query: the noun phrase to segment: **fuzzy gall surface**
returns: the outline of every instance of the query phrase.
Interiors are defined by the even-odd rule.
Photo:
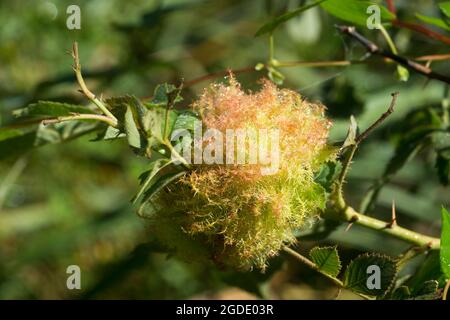
[[[260,165],[240,165],[236,164],[196,165],[178,181],[169,185],[152,200],[151,230],[180,256],[190,260],[211,260],[220,266],[244,270],[255,268],[265,269],[268,258],[275,256],[283,246],[295,243],[295,231],[302,228],[325,208],[326,194],[323,188],[314,181],[314,172],[326,161],[334,158],[334,151],[326,144],[331,123],[324,115],[324,106],[306,101],[296,92],[280,88],[268,81],[264,81],[260,92],[244,92],[232,76],[228,85],[215,84],[205,90],[202,96],[193,104],[193,108],[201,114],[204,127],[217,129],[225,134],[225,129],[279,129],[279,166],[276,174],[266,175],[261,174]]]

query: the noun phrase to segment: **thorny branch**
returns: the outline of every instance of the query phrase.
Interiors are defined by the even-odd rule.
[[[436,250],[440,248],[440,239],[431,237],[400,227],[397,223],[393,223],[395,216],[394,214],[391,222],[386,222],[370,217],[358,212],[354,209],[346,204],[343,193],[343,186],[345,178],[347,174],[354,155],[360,143],[366,138],[368,134],[381,124],[394,110],[399,92],[392,93],[392,99],[387,111],[380,116],[372,125],[361,134],[357,136],[348,153],[343,162],[343,167],[331,197],[334,206],[329,210],[325,212],[325,216],[331,219],[350,223],[354,223],[392,236],[423,248]]]

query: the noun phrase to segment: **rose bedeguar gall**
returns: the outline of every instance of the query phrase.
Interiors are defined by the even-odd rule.
[[[187,260],[211,260],[219,266],[248,270],[256,267],[264,270],[268,259],[278,254],[281,248],[296,241],[295,231],[306,226],[326,208],[326,193],[322,186],[314,181],[314,174],[324,162],[335,159],[335,151],[327,142],[331,121],[325,117],[325,106],[307,101],[295,91],[279,88],[269,80],[263,80],[261,90],[257,92],[245,92],[231,75],[227,84],[214,84],[204,90],[203,94],[191,105],[201,116],[204,128],[213,128],[224,133],[228,129],[279,129],[279,161],[276,173],[268,175],[261,174],[261,164],[197,164],[178,180],[170,184],[155,196],[148,210],[153,210],[149,217],[151,231],[178,256]]]

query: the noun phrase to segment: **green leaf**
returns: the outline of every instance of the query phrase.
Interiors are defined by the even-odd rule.
[[[125,114],[127,110],[127,105],[128,101],[132,98],[129,96],[120,96],[118,97],[113,97],[105,99],[104,101],[107,107],[111,112],[118,120],[118,124],[120,129],[123,129],[124,124]]]
[[[417,294],[412,297],[411,299],[416,300],[435,300],[439,299],[440,295],[440,294],[438,289],[439,285],[438,281],[434,280],[429,280],[424,283],[422,287],[418,290]]]
[[[408,69],[407,69],[402,66],[398,65],[396,69],[396,76],[397,80],[405,82],[409,81],[408,80],[410,75]]]
[[[129,144],[138,154],[150,156],[150,148],[156,148],[161,144],[165,113],[165,108],[156,106],[150,109],[145,106],[134,96],[123,96],[107,99],[106,101],[111,111],[116,117],[119,123],[118,127],[121,133],[125,133]]]
[[[124,124],[125,131],[129,145],[133,148],[137,149],[140,153],[144,153],[147,146],[146,136],[145,132],[142,128],[141,123],[142,119],[142,115],[138,114],[137,110],[133,110],[133,108],[131,105],[127,105],[127,108],[125,113]]]
[[[128,95],[126,96],[114,97],[104,100],[112,114],[118,119],[118,128],[120,133],[125,133],[129,145],[139,154],[146,155],[147,142],[146,133],[142,121],[146,111],[146,109],[136,97]]]
[[[119,129],[109,126],[108,126],[106,130],[101,138],[103,140],[112,140],[120,138],[122,138],[126,135],[122,133],[121,132]]]
[[[75,121],[45,125],[41,125],[18,129],[4,128],[0,128],[0,159],[11,157],[19,156],[32,149],[47,144],[52,144],[61,143],[93,132],[103,127],[100,123],[87,123]]]
[[[64,116],[68,116],[74,113],[85,113],[93,114],[94,112],[87,108],[82,106],[63,103],[48,101],[39,101],[36,103],[30,104],[29,106],[21,109],[14,110],[13,115],[18,117],[31,116],[46,116],[55,117]]]
[[[185,174],[185,171],[174,171],[176,172],[171,172],[161,176],[153,183],[149,187],[145,192],[141,202],[141,204],[138,210],[138,214],[143,217],[149,217],[155,211],[155,207],[151,200],[155,195],[165,187]],[[144,213],[144,211],[145,210],[148,212]]]
[[[310,252],[310,257],[312,261],[316,264],[320,271],[329,275],[335,278],[339,273],[341,269],[341,264],[337,249],[336,247],[314,247]]]
[[[191,111],[187,110],[188,111],[179,111],[175,122],[173,126],[172,131],[180,129],[184,129],[189,131],[194,132],[195,126],[195,125],[199,120],[200,122],[199,116],[195,113]]]
[[[316,183],[319,183],[327,192],[331,192],[332,186],[335,180],[337,179],[342,168],[342,163],[338,161],[327,161],[327,162],[323,164],[320,168],[319,172],[316,174],[314,179]]]
[[[322,8],[332,15],[342,20],[365,27],[367,24],[367,20],[369,16],[367,12],[367,8],[372,5],[376,5],[380,8],[381,22],[391,21],[396,17],[383,6],[376,3],[370,1],[348,0],[329,0],[321,4]]]
[[[186,129],[194,132],[194,123],[198,120],[198,116],[192,111],[179,111],[174,109],[168,108],[168,104],[173,105],[174,101],[178,101],[182,98],[178,96],[180,89],[170,85],[165,84],[159,86],[155,91],[155,96],[151,103],[142,104],[135,96],[126,96],[107,99],[106,102],[111,112],[115,115],[119,122],[118,131],[110,132],[106,132],[104,139],[112,139],[126,135],[129,144],[136,153],[151,158],[158,157],[157,153],[161,153],[162,156],[167,157],[165,153],[173,130],[178,129]],[[167,117],[167,129],[166,126],[166,115]]]
[[[265,68],[265,64],[263,63],[258,63],[255,65],[255,69],[256,71],[260,71],[264,69]]]
[[[443,206],[441,211],[442,217],[442,227],[441,240],[440,257],[440,261],[441,269],[447,279],[450,279],[450,216],[447,210]]]
[[[403,285],[395,289],[393,293],[387,298],[390,300],[435,300],[439,299],[440,295],[439,289],[439,285],[438,281],[434,280],[428,280],[422,284],[418,290],[416,290],[415,294],[412,294],[410,288],[407,286]]]
[[[356,139],[357,135],[358,127],[356,120],[353,115],[350,118],[350,123],[346,138],[341,148],[342,149],[356,144]]]
[[[146,106],[150,108],[156,106],[162,106],[166,107],[169,102],[169,95],[174,92],[178,90],[179,89],[175,86],[171,84],[164,83],[159,85],[155,88],[153,97],[151,101],[145,104]],[[183,98],[179,95],[179,91],[175,97],[173,101],[174,104],[179,102],[183,100]]]
[[[350,263],[345,272],[344,277],[344,286],[349,289],[359,293],[371,296],[382,296],[389,290],[394,283],[397,273],[397,266],[395,260],[386,256],[378,254],[364,254],[359,256]],[[369,277],[377,275],[376,274],[368,273],[368,268],[371,266],[378,266],[380,269],[380,284],[379,288],[369,288],[368,284],[370,284]]]
[[[419,294],[423,287],[424,283],[431,280],[440,280],[442,274],[440,264],[439,252],[433,251],[428,254],[426,258],[419,267],[412,277],[408,279],[405,283],[410,289],[413,296],[415,296]]]
[[[0,128],[0,159],[20,155],[34,148],[47,144],[55,144],[70,140],[98,130],[104,127],[103,125],[95,122],[93,123],[84,123],[81,121],[71,121],[69,122],[56,123],[50,125],[36,124],[18,129]]]
[[[268,72],[268,78],[273,82],[278,85],[282,85],[284,81],[285,77],[283,74],[276,69],[272,67],[269,67],[267,68]]]
[[[171,172],[161,176],[151,185],[151,187],[146,190],[142,201],[144,202],[149,201],[161,190],[172,182],[176,180],[182,176],[187,172],[183,171],[174,171],[176,172]]]
[[[256,33],[255,36],[260,36],[264,34],[273,32],[279,25],[291,19],[305,11],[314,7],[326,1],[331,1],[329,0],[319,0],[307,5],[305,5],[292,11],[286,13],[277,17],[271,21],[262,26]]]
[[[134,199],[132,204],[135,204],[151,184],[150,184],[155,177],[158,173],[158,172],[171,164],[172,162],[166,159],[162,159],[154,161],[151,164],[151,168],[148,172],[150,173],[144,177],[146,178],[141,182],[141,187],[138,193]]]
[[[443,14],[444,14],[448,17],[450,18],[450,1],[445,1],[447,2],[442,2],[438,4],[439,7]]]
[[[173,110],[166,111],[165,107],[158,106],[154,106],[146,111],[143,121],[144,130],[147,132],[148,142],[150,146],[154,146],[158,145],[162,141],[169,140],[178,116],[177,112]],[[164,136],[164,132],[166,112],[168,112],[168,127],[166,131],[166,136]]]
[[[436,26],[445,30],[450,31],[450,28],[445,21],[439,18],[425,16],[420,14],[416,14],[416,17],[420,20],[428,24],[430,24]]]

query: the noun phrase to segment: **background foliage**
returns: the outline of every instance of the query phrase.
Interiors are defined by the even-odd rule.
[[[167,256],[146,230],[144,221],[137,217],[129,202],[138,190],[137,177],[148,168],[144,158],[137,158],[123,141],[95,142],[93,135],[59,145],[50,144],[29,152],[21,152],[25,139],[14,145],[0,144],[0,298],[135,298],[242,297],[257,296],[288,299],[333,298],[337,291],[325,278],[289,259],[275,258],[266,274],[222,271],[213,266],[189,264]],[[258,29],[276,16],[297,8],[306,1],[159,1],[135,0],[57,1],[58,17],[53,21],[45,1],[0,2],[0,126],[9,126],[17,122],[11,111],[39,100],[53,100],[72,103],[83,103],[83,97],[76,92],[71,57],[65,54],[75,39],[79,42],[83,73],[91,89],[106,96],[132,94],[141,97],[151,96],[156,85],[164,82],[178,83],[181,77],[186,81],[229,68],[236,69],[251,67],[268,59],[267,35],[254,36]],[[333,143],[345,139],[349,115],[354,114],[361,128],[366,128],[387,108],[390,92],[401,91],[394,114],[363,143],[356,156],[346,187],[348,202],[385,221],[390,218],[392,200],[396,205],[398,222],[403,226],[434,236],[440,235],[441,206],[450,207],[448,183],[449,138],[433,132],[434,114],[448,97],[448,90],[443,84],[412,73],[406,83],[395,78],[396,65],[385,63],[368,63],[342,67],[312,68],[279,68],[285,77],[284,86],[297,90],[309,99],[324,101],[334,124],[330,138]],[[274,34],[275,57],[281,61],[327,61],[361,58],[365,52],[363,48],[337,32],[333,25],[343,21],[317,6],[279,25]],[[338,244],[340,258],[345,266],[361,252],[372,251],[396,256],[409,247],[406,243],[354,226],[346,232],[346,225],[339,225],[326,238],[299,233],[302,250],[308,252],[314,245],[328,246]],[[407,29],[394,27],[388,29],[401,55],[410,57],[448,53],[448,45]],[[397,0],[397,15],[403,20],[419,22],[443,15],[434,1]],[[403,271],[404,275],[419,270],[408,282],[413,289],[439,274],[439,261],[434,254],[412,260]],[[66,6],[78,3],[82,11],[82,31],[70,31],[65,26]],[[66,267],[73,263],[82,268],[82,291],[66,290]],[[257,80],[266,75],[265,70],[237,74],[246,89],[257,89]],[[183,105],[188,104],[210,80],[193,84],[183,92]],[[43,132],[41,139],[56,142],[81,128],[68,126],[65,132]],[[361,28],[359,32],[386,48],[385,40],[378,31]],[[427,26],[449,36],[445,26],[434,20]],[[449,69],[449,61],[435,61],[432,67],[443,72]],[[375,202],[364,196],[368,190],[380,191]],[[344,292],[339,299],[356,298],[351,292]],[[314,259],[321,259],[319,251]]]

